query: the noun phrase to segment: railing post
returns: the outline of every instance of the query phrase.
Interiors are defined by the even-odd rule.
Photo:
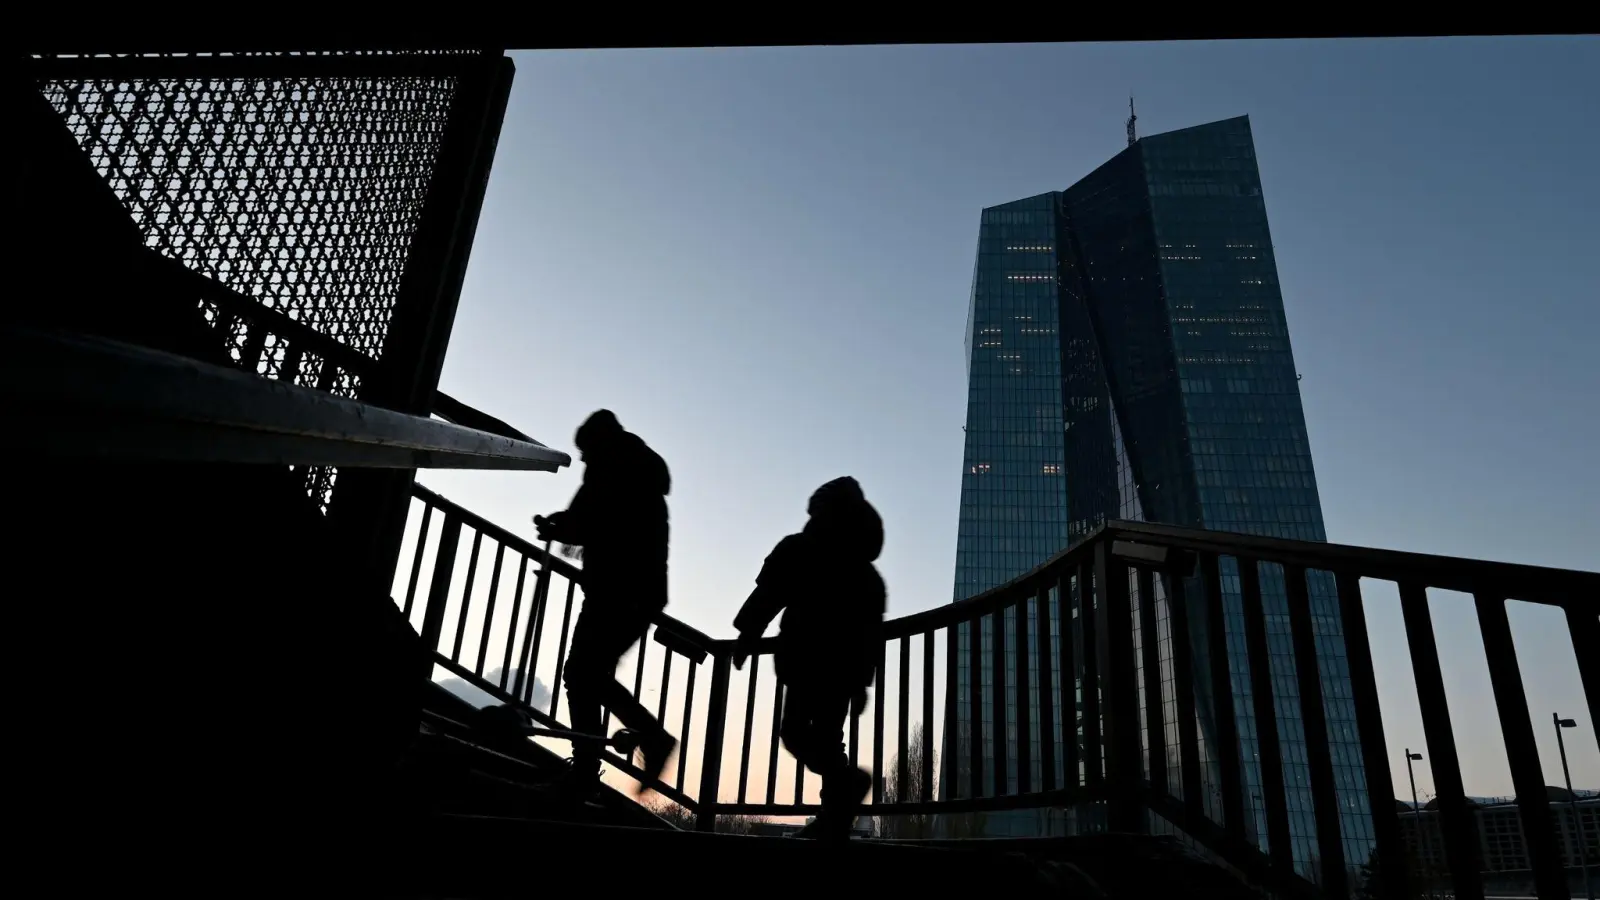
[[[722,749],[724,740],[731,665],[731,653],[727,648],[719,647],[713,651],[713,674],[709,694],[705,741],[699,790],[697,796],[696,830],[700,832],[714,832],[719,801]]]
[[[1260,588],[1259,562],[1253,557],[1236,556],[1240,583],[1241,601],[1254,719],[1260,791],[1267,827],[1267,850],[1276,875],[1282,879],[1295,873],[1278,721],[1269,643]]]
[[[1179,741],[1181,789],[1186,821],[1201,822],[1205,815],[1200,768],[1197,715],[1194,689],[1195,665],[1187,594],[1183,574],[1173,572],[1163,574],[1169,610],[1169,631],[1173,653],[1172,658]]]
[[[1357,575],[1341,571],[1335,577],[1352,691],[1352,698],[1359,735],[1377,858],[1380,884],[1363,887],[1378,900],[1402,900],[1410,896],[1406,853],[1394,802],[1395,793],[1390,768],[1360,583]]]
[[[437,651],[456,557],[461,527],[461,519],[448,515],[441,531],[440,541],[435,556],[434,565],[420,637],[426,654],[421,675],[431,681],[434,665],[434,656]]]
[[[1283,569],[1303,728],[1310,779],[1318,854],[1322,866],[1320,886],[1331,896],[1342,897],[1348,894],[1348,876],[1342,838],[1338,799],[1324,704],[1324,693],[1306,569],[1285,565]]]
[[[1137,803],[1141,771],[1135,660],[1132,643],[1132,617],[1126,566],[1111,556],[1111,541],[1102,539],[1095,547],[1094,595],[1099,599],[1095,641],[1099,652],[1106,701],[1103,718],[1106,747],[1105,763],[1108,792],[1108,827],[1111,832],[1134,833],[1143,831],[1143,817]]]
[[[1215,740],[1213,752],[1216,756],[1221,805],[1226,833],[1242,845],[1248,841],[1244,819],[1242,754],[1232,682],[1225,601],[1222,594],[1219,557],[1212,553],[1205,553],[1200,558],[1206,643]]]
[[[1562,856],[1546,791],[1528,705],[1504,599],[1480,593],[1474,598],[1504,744],[1521,819],[1520,823],[1538,895],[1542,897],[1557,897],[1568,890]]]
[[[1425,585],[1414,582],[1400,582],[1399,589],[1403,620],[1411,654],[1419,705],[1435,788],[1446,861],[1457,900],[1483,900],[1484,894],[1480,863],[1480,848],[1475,815],[1466,797]]]

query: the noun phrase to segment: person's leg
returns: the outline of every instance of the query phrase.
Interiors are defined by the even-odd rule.
[[[826,822],[827,836],[846,838],[872,783],[871,775],[853,765],[845,749],[844,730],[850,711],[850,702],[848,693],[836,693],[819,699],[814,708],[812,726],[814,763],[811,767],[822,777],[820,797],[824,813],[818,819]]]
[[[600,711],[602,707],[610,711],[623,726],[640,733],[646,784],[658,778],[677,742],[631,692],[615,678],[615,671],[620,659],[643,635],[651,619],[650,610],[609,603],[596,611],[585,634],[580,653],[579,635],[576,628],[564,678],[571,704],[574,730],[597,735],[604,726]],[[575,773],[586,774],[592,770],[598,776],[600,747],[585,742],[574,746]]]
[[[597,734],[603,726],[601,711],[601,693],[595,686],[612,679],[618,655],[611,652],[611,646],[616,643],[606,610],[595,606],[586,599],[574,626],[571,643],[563,671],[563,681],[567,693],[570,721],[574,731],[587,734]],[[572,745],[573,774],[577,780],[597,782],[600,768],[600,748],[589,742],[579,741]]]
[[[819,746],[817,731],[817,695],[813,687],[801,679],[784,683],[783,709],[780,724],[780,736],[784,746],[795,758],[799,764],[820,775],[827,768],[831,758],[827,752],[826,738]]]

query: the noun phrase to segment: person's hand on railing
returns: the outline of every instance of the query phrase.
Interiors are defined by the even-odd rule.
[[[533,522],[536,527],[538,540],[544,542],[555,541],[565,543],[570,543],[570,535],[565,534],[564,524],[565,512],[557,512],[546,516],[533,516]]]
[[[731,660],[735,669],[742,670],[744,663],[755,651],[755,647],[760,639],[760,635],[747,632],[742,632],[736,640],[732,652]]]

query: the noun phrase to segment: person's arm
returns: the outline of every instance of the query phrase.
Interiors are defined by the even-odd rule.
[[[793,596],[790,587],[793,579],[794,547],[791,538],[785,538],[767,557],[756,580],[757,585],[745,602],[736,616],[733,624],[739,636],[733,659],[735,665],[740,668],[770,624],[789,604]]]
[[[592,529],[590,523],[594,515],[593,510],[597,502],[596,493],[590,478],[592,467],[586,467],[583,481],[567,509],[536,520],[539,524],[538,538],[542,541],[553,541],[567,545],[582,546],[587,543]]]

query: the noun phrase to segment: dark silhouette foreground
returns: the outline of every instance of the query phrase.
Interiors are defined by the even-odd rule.
[[[574,628],[564,673],[573,730],[598,735],[603,727],[602,707],[611,711],[623,725],[644,735],[641,745],[645,777],[641,792],[658,776],[678,743],[614,675],[620,658],[642,637],[650,623],[667,605],[668,508],[665,499],[671,488],[667,464],[637,436],[623,429],[612,412],[603,409],[591,415],[577,431],[575,442],[585,466],[584,481],[567,510],[535,519],[540,539],[582,547],[584,602]],[[566,785],[577,797],[590,798],[599,788],[600,746],[582,741],[573,743],[571,776]]]
[[[785,692],[780,732],[784,744],[801,764],[821,776],[822,814],[798,836],[844,840],[871,785],[871,776],[854,766],[844,750],[844,728],[853,704],[858,715],[874,679],[887,589],[873,564],[883,547],[883,523],[853,478],[840,478],[823,485],[810,497],[809,520],[802,532],[784,537],[766,559],[754,590],[733,622],[741,637],[733,661],[741,665],[774,617],[783,612],[775,660],[776,675]]]

